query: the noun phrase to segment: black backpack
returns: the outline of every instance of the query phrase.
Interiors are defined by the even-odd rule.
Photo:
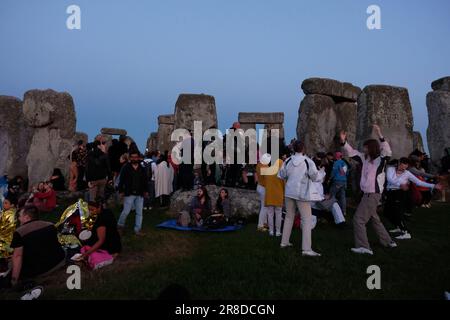
[[[151,181],[152,177],[152,165],[154,162],[153,160],[149,159],[149,161],[143,161],[142,164],[143,167],[149,182]]]

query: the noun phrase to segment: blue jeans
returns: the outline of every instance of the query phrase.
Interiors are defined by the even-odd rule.
[[[330,194],[334,197],[335,197],[343,213],[346,214],[346,182],[333,182],[331,187],[330,190]]]
[[[127,218],[131,210],[134,208],[136,212],[135,221],[135,225],[134,230],[136,233],[140,231],[142,227],[143,214],[142,216],[144,198],[141,196],[137,196],[132,195],[124,197],[124,205],[123,209],[119,218],[118,225],[120,227],[124,227]]]

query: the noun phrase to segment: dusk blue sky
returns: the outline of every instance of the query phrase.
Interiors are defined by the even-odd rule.
[[[103,127],[126,128],[142,149],[149,134],[157,129],[157,115],[173,113],[179,93],[203,93],[215,96],[220,129],[227,129],[241,111],[284,111],[287,138],[294,138],[300,101],[304,96],[300,88],[301,82],[308,77],[326,77],[350,82],[361,87],[371,84],[385,84],[408,87],[413,108],[415,127],[424,137],[428,123],[425,99],[432,81],[450,74],[450,0],[415,1],[407,0],[336,0],[306,1],[190,0],[170,1],[42,0],[38,1],[0,0],[0,94],[22,97],[27,90],[36,88],[70,92],[74,99],[77,115],[77,130],[87,132],[91,138]],[[368,30],[366,26],[367,8],[371,3],[381,6],[382,30]],[[81,30],[67,30],[66,25],[66,9],[71,3],[81,7]]]

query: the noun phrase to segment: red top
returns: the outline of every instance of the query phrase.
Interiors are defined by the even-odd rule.
[[[43,200],[45,200],[45,207],[49,209],[49,210],[53,210],[56,206],[56,193],[52,188],[50,191],[46,192],[38,192],[34,194],[34,197]]]

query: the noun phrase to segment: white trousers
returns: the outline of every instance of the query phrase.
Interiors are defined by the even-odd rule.
[[[269,231],[271,233],[281,234],[282,213],[282,207],[279,207],[269,206],[264,208],[266,208],[266,210],[268,219]],[[274,215],[275,217],[275,229],[274,226]]]
[[[260,200],[260,209],[258,223],[258,228],[263,227],[267,222],[267,211],[265,205],[265,188],[262,186],[258,184],[256,190],[259,196]]]

